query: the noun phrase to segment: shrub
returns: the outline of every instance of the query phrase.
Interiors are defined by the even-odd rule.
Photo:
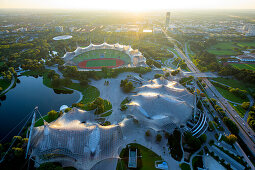
[[[145,134],[147,136],[151,136],[151,134],[150,130],[147,130]]]
[[[249,108],[250,104],[250,102],[243,102],[241,106],[243,109],[247,110]]]
[[[159,78],[164,76],[161,74],[156,74],[155,73],[154,78]]]
[[[49,122],[50,121],[52,121],[58,118],[58,114],[57,111],[53,110],[52,110],[47,113],[48,115]]]
[[[233,144],[237,141],[237,137],[233,134],[229,134],[231,135],[226,136],[227,143],[232,144]]]
[[[160,142],[162,139],[162,135],[161,134],[157,134],[156,139],[157,142]]]
[[[69,112],[71,109],[72,108],[66,108],[64,112]]]

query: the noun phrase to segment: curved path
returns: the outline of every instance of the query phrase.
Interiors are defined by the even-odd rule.
[[[11,85],[10,83],[9,87],[0,93],[0,96],[4,94],[10,90],[13,86],[15,82],[15,78],[16,77],[12,76]]]

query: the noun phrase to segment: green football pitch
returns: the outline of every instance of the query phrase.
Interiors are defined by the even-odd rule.
[[[77,64],[85,60],[93,59],[108,58],[115,58],[123,60],[126,63],[124,64],[129,64],[131,61],[129,56],[123,52],[115,50],[109,49],[97,49],[99,50],[94,50],[83,53],[79,55],[74,58],[73,57],[73,62]],[[112,62],[111,60],[105,61],[104,59],[102,62]],[[101,62],[101,61],[100,60],[96,62]],[[90,61],[86,64],[88,65]]]
[[[87,61],[86,66],[87,67],[95,67],[110,66],[116,66],[116,60],[115,59],[113,60],[93,60]]]

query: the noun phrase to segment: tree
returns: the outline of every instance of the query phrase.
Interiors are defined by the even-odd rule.
[[[206,134],[202,134],[199,138],[201,142],[201,143],[205,143],[207,139],[207,135]]]
[[[151,134],[150,130],[147,130],[145,134],[147,137],[151,136]]]
[[[195,151],[199,149],[199,147],[200,149],[202,144],[201,142],[198,138],[194,137],[190,132],[186,132],[185,134],[184,132],[184,139],[186,143],[187,143],[189,147],[193,149]]]
[[[159,78],[163,76],[162,74],[155,74],[154,77],[155,79]]]
[[[39,168],[36,169],[41,170],[47,170],[45,169],[50,170],[63,170],[62,166],[58,163],[51,162],[48,162],[41,164]]]
[[[249,108],[250,104],[250,102],[243,102],[241,106],[243,109],[247,110]]]
[[[230,144],[234,144],[237,140],[237,139],[236,135],[232,134],[231,134],[227,136],[226,135],[227,142]]]
[[[162,135],[161,134],[157,134],[156,139],[157,142],[160,142],[162,139]]]
[[[226,125],[230,131],[230,132],[234,134],[238,134],[239,132],[239,130],[237,126],[232,120],[227,117],[225,117],[224,116],[223,121]]]
[[[14,151],[14,155],[17,157],[21,157],[23,155],[24,151],[22,148],[14,147],[11,149]]]
[[[176,71],[172,71],[171,74],[172,76],[176,76],[180,71],[181,70],[174,70]]]
[[[128,81],[126,78],[125,80],[121,80],[120,87],[122,87],[123,91],[126,93],[127,93],[133,90],[134,88],[133,83]]]
[[[52,110],[47,113],[49,121],[52,121],[58,118],[58,114],[57,111],[53,110]]]

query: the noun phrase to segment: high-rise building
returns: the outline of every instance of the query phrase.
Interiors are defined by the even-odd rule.
[[[170,23],[170,12],[167,12],[166,15],[165,27],[168,28]]]

